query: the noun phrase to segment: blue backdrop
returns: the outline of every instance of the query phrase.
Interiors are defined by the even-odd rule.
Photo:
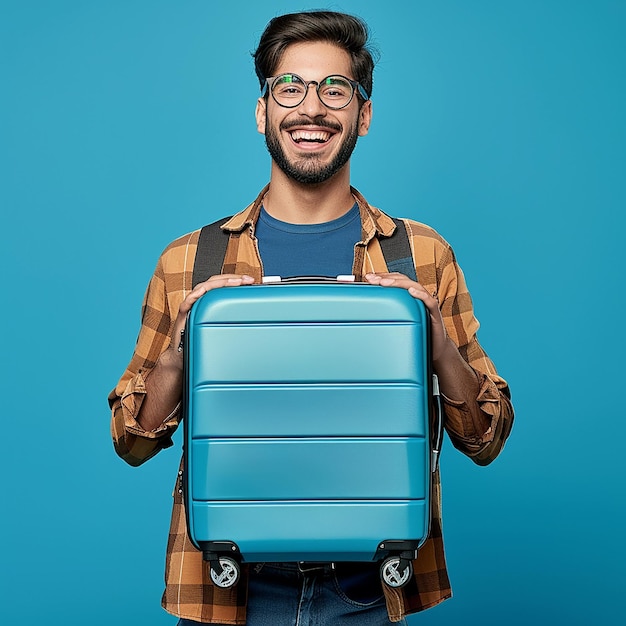
[[[467,277],[482,326],[480,339],[512,387],[517,416],[514,432],[502,456],[489,468],[478,468],[447,444],[442,458],[445,534],[455,598],[411,621],[422,625],[622,624],[625,545],[623,372],[623,304],[626,112],[626,3],[622,0],[344,0],[324,7],[357,13],[368,21],[382,56],[375,74],[373,127],[353,157],[353,182],[371,201],[389,212],[430,223],[452,243]],[[166,451],[138,470],[126,466],[112,453],[106,397],[130,358],[138,326],[141,297],[160,251],[171,239],[247,204],[269,177],[269,160],[252,116],[258,91],[250,56],[267,21],[276,14],[308,8],[302,1],[116,0],[1,0],[0,5],[0,203],[3,298],[2,314],[3,482],[0,622],[32,625],[174,624],[159,607],[171,492],[180,450]],[[219,82],[227,77],[238,89],[223,90]]]

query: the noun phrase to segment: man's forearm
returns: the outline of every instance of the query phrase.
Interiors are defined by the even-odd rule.
[[[159,427],[163,422],[174,410],[181,400],[183,379],[182,356],[175,348],[170,347],[162,354],[154,368],[146,378],[146,393],[137,420],[144,430],[150,431]]]
[[[479,392],[479,382],[474,371],[462,357],[457,348],[451,340],[447,338],[445,347],[439,359],[432,364],[438,377],[441,392],[450,400],[466,403],[472,416],[472,420],[476,436],[482,437],[490,426],[490,420],[488,416],[484,415],[479,406],[477,400]],[[456,432],[466,432],[467,424],[450,424]]]
[[[211,277],[207,280],[196,285],[192,291],[188,294],[179,307],[179,312],[171,336],[176,339],[170,345],[161,355],[154,368],[146,378],[146,393],[137,420],[144,430],[149,431],[157,429],[173,411],[181,400],[183,380],[183,353],[178,351],[178,339],[185,328],[186,318],[193,304],[206,293],[212,289],[237,286],[243,284],[254,284],[254,278],[248,275],[223,274]]]

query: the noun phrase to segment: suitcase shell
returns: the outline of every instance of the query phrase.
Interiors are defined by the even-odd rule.
[[[429,531],[431,486],[431,388],[428,316],[424,305],[402,289],[359,284],[258,284],[210,291],[195,304],[189,315],[185,336],[184,441],[185,452],[184,493],[189,537],[194,545],[206,553],[222,543],[246,562],[330,561],[373,561],[389,541],[408,542],[416,549],[426,540]]]

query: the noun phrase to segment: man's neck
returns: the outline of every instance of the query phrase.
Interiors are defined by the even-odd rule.
[[[272,163],[272,172],[269,189],[263,201],[265,209],[271,216],[285,222],[297,224],[311,224],[328,222],[344,215],[353,205],[355,201],[350,189],[349,166],[348,164],[327,181],[317,184],[303,184],[295,181],[284,174],[276,165]]]

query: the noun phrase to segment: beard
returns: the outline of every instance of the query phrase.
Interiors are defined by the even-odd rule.
[[[290,161],[287,157],[279,140],[278,134],[269,124],[269,120],[266,119],[265,136],[266,145],[272,159],[287,176],[299,183],[306,184],[317,184],[325,182],[335,174],[348,162],[357,143],[358,135],[356,122],[350,129],[332,160],[327,164],[321,164],[319,155],[306,153],[299,157]],[[289,123],[280,126],[281,130],[308,123],[301,120],[295,120]],[[318,120],[314,125],[340,130],[338,125]]]

